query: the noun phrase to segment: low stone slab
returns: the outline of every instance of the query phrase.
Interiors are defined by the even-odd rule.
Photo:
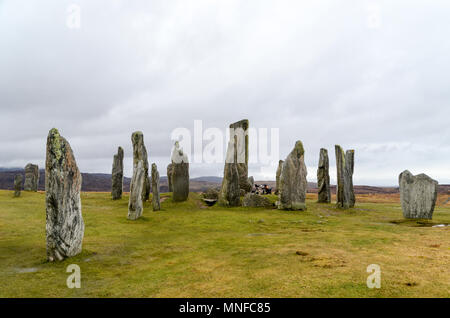
[[[272,202],[266,197],[263,196],[258,194],[250,193],[248,193],[244,196],[242,204],[245,207],[257,207],[272,208],[273,206]]]

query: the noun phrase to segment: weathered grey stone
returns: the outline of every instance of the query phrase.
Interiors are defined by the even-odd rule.
[[[219,205],[229,207],[236,206],[240,206],[240,189],[239,178],[238,165],[234,159],[235,155],[232,143],[234,143],[231,139],[228,145],[226,158],[224,170],[224,175],[221,188],[219,195]]]
[[[407,169],[399,175],[400,197],[404,218],[423,219],[432,219],[437,197],[438,189],[438,182],[424,174],[420,174],[414,177]]]
[[[23,178],[22,174],[16,174],[14,180],[14,195],[15,197],[19,197],[21,194],[23,179]]]
[[[251,175],[248,179],[248,183],[250,187],[251,192],[252,191],[254,187],[254,183],[255,183],[253,175],[252,177]]]
[[[330,203],[331,201],[330,181],[329,170],[329,162],[328,151],[322,147],[320,150],[320,155],[318,168],[317,173],[318,195],[318,203]]]
[[[143,160],[139,160],[134,164],[133,171],[133,175],[131,180],[129,201],[128,208],[128,219],[135,220],[141,217],[143,213],[143,198],[142,194],[143,192],[143,188],[145,184],[144,180],[146,179],[145,175],[145,171],[144,164]]]
[[[26,165],[25,170],[25,177],[24,190],[27,191],[32,191],[36,192],[38,190],[39,178],[39,170],[38,165],[35,165],[30,163]]]
[[[167,174],[168,186],[168,190],[169,192],[173,192],[172,180],[171,175],[172,175],[173,167],[171,163],[167,166]]]
[[[80,194],[81,188],[82,178],[69,143],[59,133],[57,129],[54,128],[49,131],[47,142],[45,178],[46,202],[46,225],[47,259],[50,261],[60,260],[79,254],[82,250],[82,244],[84,233],[84,223],[82,215]]]
[[[113,159],[112,174],[112,188],[111,192],[113,200],[117,200],[122,198],[123,188],[123,168],[124,170],[123,164],[124,152],[122,148],[123,147],[118,147],[118,151],[116,155],[115,154]]]
[[[175,143],[171,158],[172,164],[172,169],[171,180],[173,193],[172,198],[174,202],[180,202],[188,200],[189,190],[189,162],[186,153],[185,155],[177,140]]]
[[[160,202],[160,190],[159,192],[160,186],[160,178],[159,173],[157,169],[157,167],[155,163],[153,163],[152,166],[151,174],[152,184],[152,199],[153,211],[158,211],[161,209]]]
[[[301,141],[297,141],[294,148],[285,160],[282,166],[279,182],[279,194],[278,209],[291,210],[306,210],[306,202],[305,204],[307,187],[307,169],[304,160],[304,148]]]
[[[275,194],[278,195],[279,193],[279,183],[281,172],[282,166],[284,162],[283,160],[279,160],[279,164],[276,172],[276,187]]]
[[[202,192],[202,197],[205,199],[218,200],[219,194],[219,190],[216,188],[208,188],[203,194]]]
[[[132,134],[133,156],[133,164],[135,167],[139,160],[142,160],[144,172],[143,184],[142,187],[142,201],[146,201],[149,199],[150,189],[149,168],[147,151],[144,142],[144,137],[142,132],[139,131]]]
[[[238,171],[239,181],[240,188],[247,192],[251,191],[248,181],[248,168],[249,146],[249,135],[248,137],[249,121],[245,119],[230,125],[230,141],[233,142],[227,146],[231,147],[235,155],[229,159],[237,163],[236,167]]]
[[[337,207],[340,208],[346,209],[354,207],[355,203],[355,198],[353,184],[354,160],[354,150],[348,150],[345,154],[342,148],[338,144],[335,147],[336,156],[337,174]]]
[[[242,204],[245,207],[258,207],[271,208],[274,206],[268,198],[258,194],[250,193],[248,193],[244,196]]]

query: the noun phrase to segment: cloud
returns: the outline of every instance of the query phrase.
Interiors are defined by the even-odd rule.
[[[177,127],[193,128],[194,120],[203,120],[203,126],[224,129],[232,122],[248,117],[252,127],[280,128],[280,159],[284,159],[299,138],[305,145],[309,180],[314,182],[320,147],[327,147],[334,166],[334,144],[356,149],[355,184],[394,185],[401,170],[424,172],[443,183],[450,183],[450,171],[448,167],[450,131],[449,83],[450,65],[448,59],[450,47],[445,30],[449,29],[450,4],[440,1],[427,4],[417,1],[351,1],[345,4],[332,1],[197,1],[54,1],[26,2],[5,0],[0,5],[0,166],[24,166],[29,160],[43,165],[45,158],[45,138],[50,128],[57,127],[71,144],[81,170],[87,172],[110,172],[113,155],[119,145],[123,146],[128,162],[131,154],[131,132],[143,130],[151,162],[157,162],[163,175],[170,156],[171,145],[170,134]],[[81,8],[81,29],[67,28],[68,6],[73,2]],[[195,165],[190,169],[193,176],[222,174],[223,165]],[[252,164],[250,168],[257,178],[268,178],[277,168]],[[131,163],[126,165],[126,174],[131,175]]]

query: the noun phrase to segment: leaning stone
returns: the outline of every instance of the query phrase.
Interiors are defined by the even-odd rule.
[[[407,169],[399,175],[400,197],[404,218],[421,219],[432,219],[437,197],[438,189],[438,182],[432,179],[428,176],[424,174],[420,174],[414,177]]]
[[[142,200],[146,202],[149,198],[150,191],[149,170],[148,157],[146,148],[144,142],[144,137],[142,132],[139,131],[132,134],[133,156],[133,166],[137,166],[136,165],[138,161],[142,160],[143,167],[144,171],[144,175],[142,189]]]
[[[186,154],[184,154],[183,150],[180,146],[178,141],[175,143],[171,158],[172,164],[172,168],[171,181],[173,189],[173,193],[172,197],[174,202],[180,202],[188,200],[189,190],[189,163],[188,158]]]
[[[245,207],[258,207],[271,208],[274,206],[268,198],[261,195],[256,194],[252,193],[248,193],[244,196],[242,204]]]
[[[168,190],[169,192],[173,192],[172,179],[171,174],[172,176],[173,167],[171,163],[167,166],[167,174],[168,186]]]
[[[155,163],[153,163],[152,166],[151,174],[152,184],[152,199],[153,211],[158,211],[161,209],[160,202],[160,191],[159,193],[160,185],[160,178],[159,173],[157,169],[157,167]]]
[[[304,160],[304,149],[301,141],[297,141],[293,150],[287,157],[282,165],[279,183],[279,194],[278,209],[291,210],[306,210],[306,202],[305,204],[307,187],[307,169]]]
[[[283,160],[279,160],[279,164],[276,172],[276,187],[275,194],[278,195],[279,193],[279,183],[281,172],[282,166],[284,161]]]
[[[337,174],[337,207],[340,208],[346,209],[354,207],[355,203],[355,198],[353,184],[354,162],[354,150],[348,150],[345,154],[342,148],[338,144],[335,147],[336,156]]]
[[[23,177],[22,174],[16,174],[14,180],[14,197],[20,197],[22,188]]]
[[[143,160],[139,160],[134,164],[133,173],[130,186],[130,192],[128,208],[128,219],[135,220],[141,217],[143,213],[143,196],[142,196],[144,184],[145,176],[145,170]]]
[[[55,128],[50,130],[47,140],[46,165],[45,174],[46,206],[46,225],[47,257],[49,261],[61,260],[79,254],[82,250],[82,243],[84,235],[84,223],[82,215],[80,194],[81,188],[82,178],[69,143],[59,133]]]
[[[123,164],[124,152],[122,148],[123,147],[118,147],[118,153],[114,156],[113,160],[112,173],[112,192],[111,190],[112,198],[113,200],[117,200],[122,198],[123,188],[123,168],[124,170]]]
[[[27,191],[32,191],[36,192],[38,190],[39,178],[39,170],[38,165],[35,165],[30,163],[26,165],[25,170],[25,177],[24,190]]]
[[[330,203],[331,201],[330,181],[329,170],[329,162],[328,151],[322,148],[320,151],[320,156],[318,168],[317,173],[318,195],[318,203]]]
[[[227,151],[227,156],[224,169],[224,177],[222,181],[221,189],[219,195],[219,205],[228,207],[239,206],[240,204],[240,194],[239,174],[237,164],[232,158],[234,157],[234,152],[232,144],[234,141],[230,140]]]

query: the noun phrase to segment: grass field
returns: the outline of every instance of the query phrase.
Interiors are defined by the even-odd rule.
[[[402,221],[402,212],[396,197],[360,196],[356,208],[345,211],[338,210],[331,204],[316,204],[314,195],[309,195],[307,212],[294,212],[262,209],[206,207],[202,205],[198,194],[191,193],[189,202],[174,204],[165,194],[161,212],[152,212],[150,203],[145,203],[144,217],[136,221],[126,220],[128,196],[119,201],[112,201],[108,193],[82,193],[83,215],[86,227],[82,254],[59,263],[46,263],[45,236],[45,194],[24,192],[20,198],[13,198],[12,191],[0,191],[0,297],[450,297],[450,227],[430,227],[434,224],[450,223],[450,205],[437,205],[432,222]],[[371,263],[381,266],[381,289],[370,289],[366,286],[367,268]],[[81,289],[69,289],[66,285],[68,264],[78,264],[81,269]]]

